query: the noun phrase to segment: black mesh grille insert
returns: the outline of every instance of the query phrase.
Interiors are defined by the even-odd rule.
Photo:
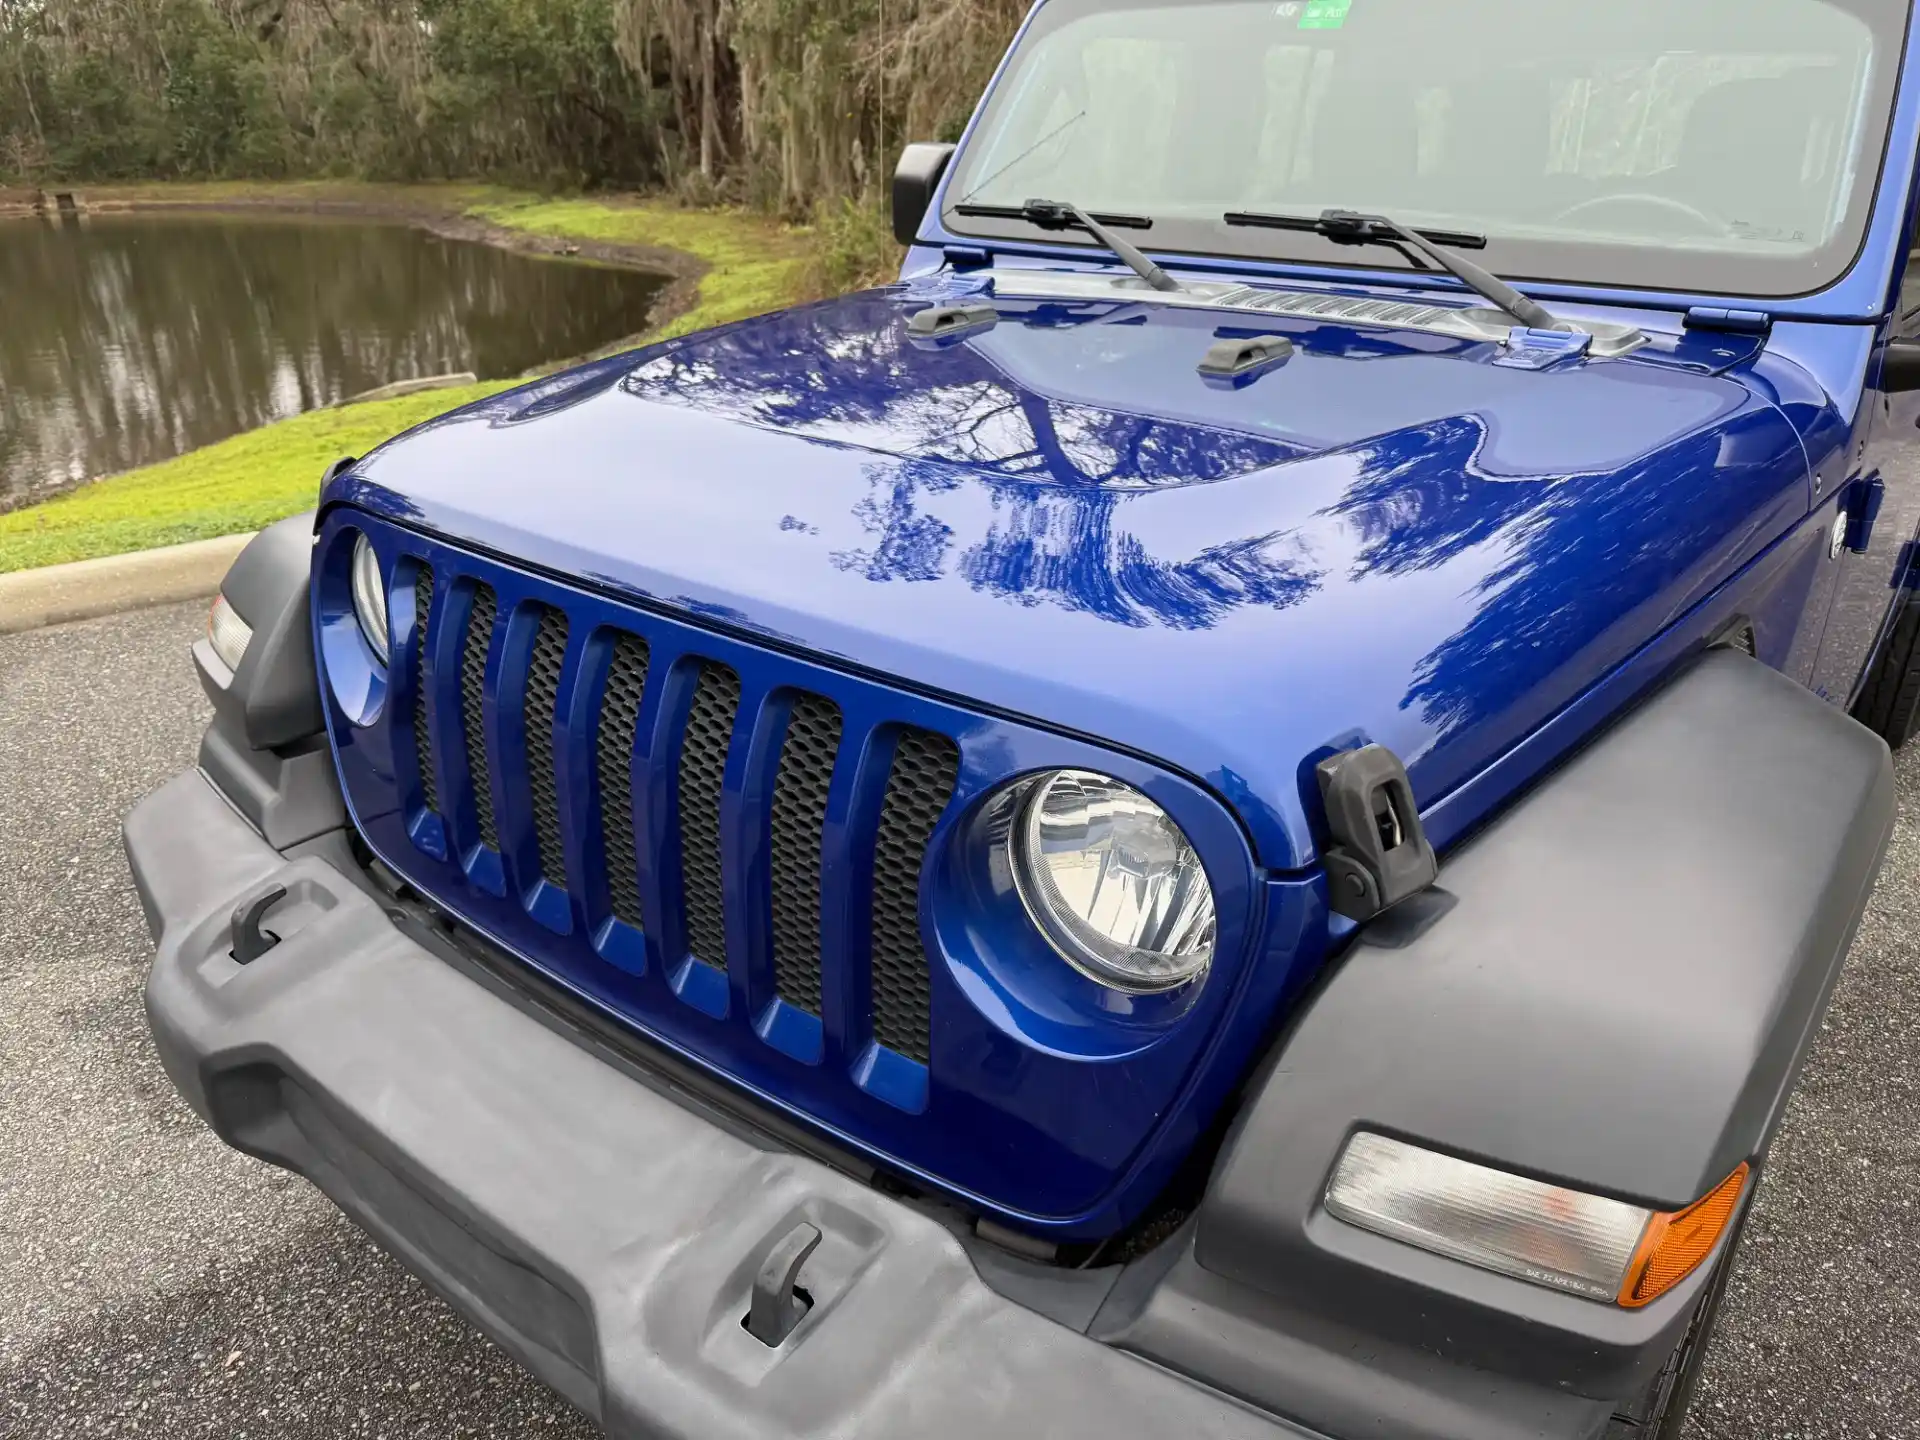
[[[414,647],[413,710],[416,755],[425,805],[429,810],[440,811],[435,772],[432,738],[428,718],[428,685],[426,659],[429,640],[433,585],[433,571],[423,563],[417,570],[415,585],[416,638]]]
[[[959,751],[952,739],[928,731],[906,730],[897,742],[882,804],[875,849],[873,880],[871,977],[874,1038],[883,1046],[926,1064],[929,1058],[930,988],[927,958],[918,923],[919,882],[923,858],[936,825],[952,796],[958,775]]]
[[[457,823],[450,841],[508,852],[472,882],[510,900],[543,880],[642,934],[671,937],[667,965],[686,957],[736,972],[749,948],[783,1002],[816,1017],[835,994],[868,1016],[867,1035],[894,1053],[928,1065],[932,1050],[933,970],[920,927],[920,880],[934,833],[957,792],[962,750],[950,736],[898,723],[810,689],[802,676],[748,694],[741,672],[679,633],[653,632],[647,617],[591,619],[523,583],[435,554],[432,568],[417,554],[395,597],[415,608],[414,653],[396,674],[414,687],[392,719],[415,729],[412,742],[396,734],[403,762],[411,744],[421,776],[409,800]],[[843,749],[863,775],[847,841],[862,851],[829,863],[828,802]],[[743,767],[738,795],[726,794],[728,756],[751,735],[772,742]],[[650,694],[673,743],[657,751],[640,731]],[[861,939],[850,954],[825,921],[844,913]],[[745,915],[768,931],[734,935],[728,888]],[[583,647],[576,679],[565,678],[570,645]],[[635,827],[659,825],[657,857]],[[502,752],[492,733],[513,734],[522,736]],[[507,663],[488,674],[497,643]],[[566,928],[538,905],[533,918]],[[762,827],[752,838],[735,830],[740,824]],[[656,795],[671,813],[652,815]]]
[[[632,827],[633,815],[630,769],[647,676],[649,648],[645,640],[621,633],[616,639],[598,723],[596,753],[603,849],[614,916],[639,930],[643,928]]]
[[[569,889],[561,836],[553,738],[561,671],[567,643],[568,625],[565,615],[543,606],[532,652],[526,686],[524,721],[529,774],[541,874],[560,889]]]
[[[701,667],[679,757],[678,785],[683,903],[688,947],[694,956],[717,968],[725,969],[726,955],[722,881],[723,862],[720,815],[723,774],[740,701],[740,683],[736,672],[725,666],[706,662]]]
[[[842,733],[841,712],[831,700],[805,693],[794,702],[776,775],[771,813],[772,913],[776,983],[779,994],[789,1003],[818,1015],[821,1001],[820,913],[822,842],[829,788]]]
[[[481,583],[475,592],[461,658],[461,699],[463,738],[480,841],[497,852],[499,843],[490,784],[490,771],[483,725],[485,665],[497,615],[497,600],[491,587]]]

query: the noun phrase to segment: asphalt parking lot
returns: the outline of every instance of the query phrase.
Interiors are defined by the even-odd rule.
[[[119,817],[145,791],[192,762],[205,709],[184,654],[205,613],[196,603],[0,639],[0,1436],[36,1437],[156,1434],[185,1437],[593,1436],[593,1427],[468,1327],[301,1181],[225,1149],[177,1099],[150,1049],[140,1007],[149,946],[118,843]],[[1700,1437],[1920,1437],[1920,1043],[1920,752],[1902,764],[1903,818],[1892,856],[1768,1170],[1695,1414]]]

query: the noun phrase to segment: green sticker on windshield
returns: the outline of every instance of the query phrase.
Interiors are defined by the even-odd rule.
[[[1335,29],[1342,28],[1353,0],[1305,0],[1298,24],[1298,29]]]

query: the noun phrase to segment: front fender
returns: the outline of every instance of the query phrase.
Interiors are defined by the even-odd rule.
[[[1883,859],[1895,812],[1891,757],[1880,739],[1768,667],[1729,649],[1710,652],[1444,861],[1439,882],[1455,904],[1409,939],[1371,928],[1329,972],[1251,1090],[1197,1216],[1191,1246],[1121,1330],[1122,1343],[1246,1393],[1252,1384],[1288,1393],[1287,1412],[1341,1435],[1374,1434],[1389,1409],[1408,1415],[1379,1434],[1449,1434],[1439,1396],[1464,1384],[1606,1400],[1634,1394],[1672,1350],[1709,1275],[1708,1264],[1643,1310],[1627,1310],[1513,1280],[1349,1226],[1328,1215],[1321,1201],[1333,1162],[1355,1129],[1378,1130],[1506,1170],[1671,1211],[1689,1205],[1744,1162],[1763,1159]],[[1231,1339],[1251,1327],[1277,1335],[1256,1366]],[[1343,1376],[1361,1356],[1375,1383],[1362,1389]]]

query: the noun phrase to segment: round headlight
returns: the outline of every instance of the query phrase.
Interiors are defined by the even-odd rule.
[[[351,595],[356,616],[363,635],[382,666],[389,662],[389,627],[385,585],[378,557],[365,534],[356,538],[351,567]]]
[[[1200,858],[1182,830],[1159,806],[1133,787],[1094,772],[1057,771],[1034,782],[1014,821],[1009,843],[1016,888],[1032,920],[1067,962],[1104,986],[1134,994],[1166,992],[1202,977],[1211,963],[1216,933],[1214,897]]]

